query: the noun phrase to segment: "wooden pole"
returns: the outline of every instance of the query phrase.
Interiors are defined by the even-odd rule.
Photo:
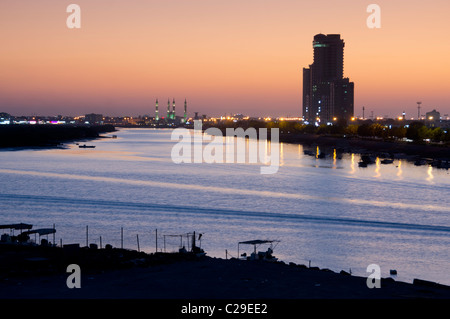
[[[136,235],[137,239],[137,242],[138,252],[140,252],[139,238],[138,234]]]
[[[121,249],[123,249],[123,227],[121,227]]]
[[[89,246],[88,243],[88,224],[86,227],[86,246],[88,247]]]
[[[56,246],[55,237],[55,232],[53,234],[53,243],[52,241],[53,246],[57,247]],[[53,224],[53,229],[55,230],[55,224]]]
[[[102,238],[100,235],[100,249],[102,249]]]
[[[158,239],[157,230],[156,228],[156,233],[155,237],[156,241],[155,239],[156,251],[154,252],[158,252]]]

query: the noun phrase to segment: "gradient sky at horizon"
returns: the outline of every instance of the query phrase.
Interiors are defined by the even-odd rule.
[[[448,19],[450,4],[449,0],[376,0],[372,1],[350,0],[335,1],[331,0],[302,1],[298,0],[169,0],[69,0],[1,0],[0,5],[0,111],[18,115],[81,115],[93,112],[111,116],[154,114],[154,102],[157,97],[163,110],[168,98],[175,98],[180,116],[184,99],[188,100],[189,116],[196,112],[210,116],[238,113],[254,116],[301,116],[302,96],[302,69],[313,62],[312,40],[316,33],[340,33],[346,44],[344,54],[344,75],[355,82],[355,115],[362,116],[362,105],[366,110],[366,118],[373,112],[375,116],[398,116],[405,110],[408,118],[417,116],[417,100],[422,102],[422,113],[436,109],[443,115],[450,113],[450,48]],[[81,6],[81,29],[68,29],[66,8],[71,2]],[[368,29],[366,6],[376,2],[381,8],[381,29]]]

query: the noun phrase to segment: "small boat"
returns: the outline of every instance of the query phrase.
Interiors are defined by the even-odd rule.
[[[361,161],[367,164],[372,164],[376,162],[376,158],[374,156],[368,155],[361,155]]]
[[[274,248],[273,243],[279,243],[279,240],[252,240],[248,241],[238,242],[238,254],[239,258],[246,260],[254,260],[273,261],[271,262],[276,261],[279,259],[273,256],[273,250]],[[253,251],[250,256],[247,256],[247,253],[239,254],[240,252],[239,251],[240,245],[253,245]],[[266,251],[258,251],[257,253],[257,246],[259,246],[263,244],[269,244],[269,246]]]
[[[379,162],[382,164],[392,164],[394,160],[392,159],[384,159]]]
[[[431,162],[431,166],[438,168],[441,168],[446,169],[450,168],[450,161],[442,160],[434,160]]]
[[[414,164],[416,166],[421,166],[426,164],[427,163],[426,160],[422,159],[419,159],[415,161]]]
[[[360,167],[367,167],[368,166],[367,162],[361,161],[358,163],[359,168]]]
[[[85,145],[79,145],[79,148],[94,148],[97,146],[89,145],[83,144]]]

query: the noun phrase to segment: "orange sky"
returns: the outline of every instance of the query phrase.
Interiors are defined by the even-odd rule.
[[[154,115],[154,102],[157,97],[163,105],[168,99],[176,98],[179,113],[185,97],[188,101],[189,111],[213,116],[238,112],[255,116],[301,116],[302,69],[313,62],[312,39],[316,33],[340,33],[346,44],[344,58],[344,74],[355,82],[355,115],[361,115],[363,105],[368,116],[372,110],[376,116],[396,116],[405,110],[408,117],[417,117],[416,101],[421,101],[424,112],[436,108],[442,115],[450,113],[450,49],[448,17],[450,10],[450,0],[373,0],[318,0],[309,2],[297,0],[100,0],[29,0],[1,0],[0,5],[0,110],[15,115],[78,115],[93,112],[114,116],[147,114]],[[66,8],[71,2],[81,6],[82,29],[68,29]],[[376,2],[381,8],[381,29],[370,29],[366,26],[367,6]]]

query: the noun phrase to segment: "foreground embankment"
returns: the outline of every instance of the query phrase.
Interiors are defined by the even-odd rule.
[[[280,262],[250,261],[232,259],[228,260],[195,255],[191,253],[155,254],[112,248],[108,249],[43,247],[18,249],[8,245],[0,245],[0,299],[33,299],[37,298],[56,299],[237,299],[413,299],[421,298],[434,299],[450,299],[450,287],[426,281],[416,280],[413,284],[397,282],[392,279],[381,279],[380,288],[368,289],[367,278],[352,276],[342,271],[338,273],[326,269],[310,268],[303,265],[287,264]],[[81,270],[80,288],[68,288],[67,280],[70,275],[66,269],[69,264],[78,264]]]
[[[55,147],[61,143],[80,140],[100,138],[100,134],[115,131],[114,126],[110,125],[28,125],[4,125],[0,127],[0,148],[33,147]]]

